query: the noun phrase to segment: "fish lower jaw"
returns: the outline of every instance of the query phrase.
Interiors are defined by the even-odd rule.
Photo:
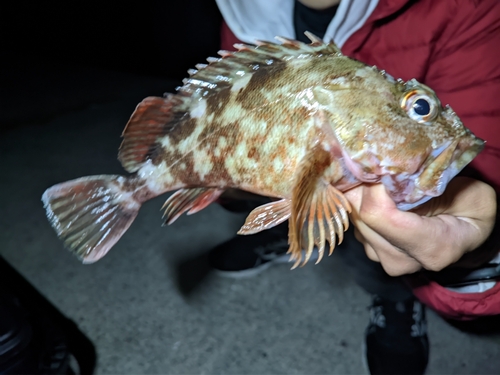
[[[397,208],[403,211],[406,211],[421,205],[433,197],[428,194],[417,186],[414,179],[410,177],[400,178],[402,176],[390,175],[385,175],[381,177],[380,182],[385,186],[386,190],[396,204]]]

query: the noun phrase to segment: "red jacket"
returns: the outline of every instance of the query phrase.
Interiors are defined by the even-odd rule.
[[[497,0],[460,0],[450,1],[422,0],[418,1],[398,0],[381,0],[364,25],[347,40],[342,48],[344,54],[385,70],[394,77],[406,80],[414,78],[432,88],[444,104],[449,104],[460,117],[466,127],[479,137],[487,141],[485,148],[471,163],[470,167],[475,173],[475,177],[490,184],[500,193],[500,4]],[[500,282],[487,292],[464,294],[453,292],[421,276],[411,279],[415,294],[419,299],[445,316],[452,318],[467,319],[483,315],[500,314]],[[222,49],[233,50],[233,44],[239,42],[227,25],[222,24]]]
[[[381,0],[363,26],[348,39],[342,48],[344,54],[385,70],[394,77],[406,80],[414,78],[432,88],[437,94],[443,104],[449,104],[474,134],[487,141],[485,149],[473,161],[469,166],[479,173],[478,178],[489,183],[500,193],[500,8],[500,2],[496,0],[465,0],[447,1],[425,0],[416,1],[400,0]],[[233,50],[233,44],[239,42],[227,25],[223,23],[221,49]]]

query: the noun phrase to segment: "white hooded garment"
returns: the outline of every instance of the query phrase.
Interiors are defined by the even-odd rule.
[[[239,40],[246,43],[255,44],[256,40],[272,41],[276,36],[280,36],[295,39],[295,32],[293,22],[293,14],[294,0],[216,0],[218,6],[227,25]],[[326,42],[334,41],[341,48],[346,40],[355,32],[361,28],[378,4],[378,0],[342,0],[334,17],[328,27],[323,39]]]

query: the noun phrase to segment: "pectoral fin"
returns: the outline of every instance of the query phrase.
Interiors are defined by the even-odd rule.
[[[299,167],[292,195],[291,214],[289,224],[289,241],[290,247],[288,251],[291,255],[291,260],[295,260],[293,268],[310,260],[315,244],[318,248],[319,254],[318,262],[322,259],[327,241],[330,245],[330,255],[333,251],[338,236],[339,244],[343,238],[343,233],[349,226],[348,214],[351,210],[350,204],[341,192],[332,186],[330,181],[325,177],[325,172],[335,160],[330,152],[324,149],[319,142],[306,156]],[[304,259],[302,259],[302,249],[307,250]]]
[[[211,188],[192,188],[190,189],[181,189],[177,191],[169,197],[162,207],[165,211],[163,216],[165,219],[165,224],[171,224],[181,215],[185,212],[189,215],[197,212],[203,209],[216,200],[224,191],[223,189]]]

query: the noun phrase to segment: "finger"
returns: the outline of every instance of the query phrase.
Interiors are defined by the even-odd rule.
[[[380,259],[375,251],[372,246],[367,243],[364,245],[365,252],[368,258],[373,261],[376,262],[380,263]]]
[[[400,249],[394,246],[375,232],[366,232],[363,234],[365,251],[367,255],[371,260],[379,262],[387,273],[392,276],[398,276],[415,272],[421,269],[422,265],[415,259]]]
[[[355,225],[359,227],[364,239],[364,244],[369,244],[374,250],[386,270],[393,265],[396,255],[391,251],[395,249],[402,249],[422,266],[427,269],[437,271],[457,261],[465,252],[473,250],[479,246],[490,233],[494,219],[496,203],[496,196],[489,185],[476,181],[472,182],[457,178],[450,183],[443,196],[434,199],[432,204],[427,204],[415,211],[419,213],[400,211],[381,185],[367,185],[353,194],[357,205],[352,204],[356,209],[357,221]],[[383,247],[374,236],[369,235],[366,226],[388,242],[392,247]],[[416,270],[418,266],[415,262],[401,260],[409,270]],[[362,227],[358,222],[363,222],[366,227]]]
[[[437,223],[433,226],[428,220],[432,218],[427,218],[411,212],[400,211],[394,202],[386,192],[384,186],[379,184],[367,186],[363,191],[363,195],[359,210],[357,214],[358,218],[370,228],[384,238],[392,245],[409,253],[413,250],[421,247],[422,240],[435,233],[443,230],[442,223]]]
[[[470,251],[478,246],[484,241],[485,235],[478,235],[478,222],[475,218],[484,214],[485,209],[480,202],[475,202],[473,198],[479,195],[483,201],[495,201],[495,199],[486,199],[488,190],[484,193],[477,193],[477,188],[488,189],[487,185],[478,183],[464,187],[455,185],[464,183],[460,180],[455,184],[450,184],[451,188],[446,191],[444,197],[435,198],[437,203],[441,198],[447,208],[444,213],[439,209],[440,216],[429,215],[421,216],[423,212],[416,213],[400,211],[381,185],[369,185],[364,188],[362,200],[359,210],[359,219],[395,246],[405,251],[425,263],[427,262],[426,256],[433,258],[439,253],[443,254],[443,246],[455,249],[456,254],[449,254],[450,258],[442,261],[451,263],[455,257],[466,251]],[[439,204],[427,205],[428,209],[438,210]],[[481,214],[475,213],[476,207],[481,207]],[[453,198],[450,204],[450,198],[445,196],[450,193]]]
[[[356,214],[353,217],[354,224],[356,228],[354,234],[357,239],[363,244],[367,257],[373,261],[380,262],[385,271],[392,276],[399,276],[405,274],[416,272],[422,268],[422,265],[415,259],[400,249],[394,246],[384,238],[361,221]]]
[[[355,238],[363,245],[366,254],[369,259],[376,262],[380,262],[380,261],[376,253],[371,245],[367,243],[365,239],[357,228],[355,228],[354,233]]]
[[[364,220],[363,213],[357,210],[363,211],[365,203],[379,205],[381,207],[376,207],[377,217],[374,221],[385,229],[394,225],[390,221],[385,219],[384,215],[389,209],[389,212],[393,211],[400,212],[392,200],[387,194],[383,185],[366,185],[366,187],[353,189],[348,199],[352,200],[354,208],[351,214],[351,219],[356,229],[355,236],[363,245],[368,258],[376,262],[380,262],[387,273],[392,276],[397,276],[415,272],[421,269],[422,265],[415,259],[400,248],[396,246],[370,226]]]
[[[345,192],[344,191],[344,196],[347,198],[352,207],[353,211],[358,211],[362,201],[363,192],[364,188],[365,185],[361,185],[356,187],[355,187]]]

